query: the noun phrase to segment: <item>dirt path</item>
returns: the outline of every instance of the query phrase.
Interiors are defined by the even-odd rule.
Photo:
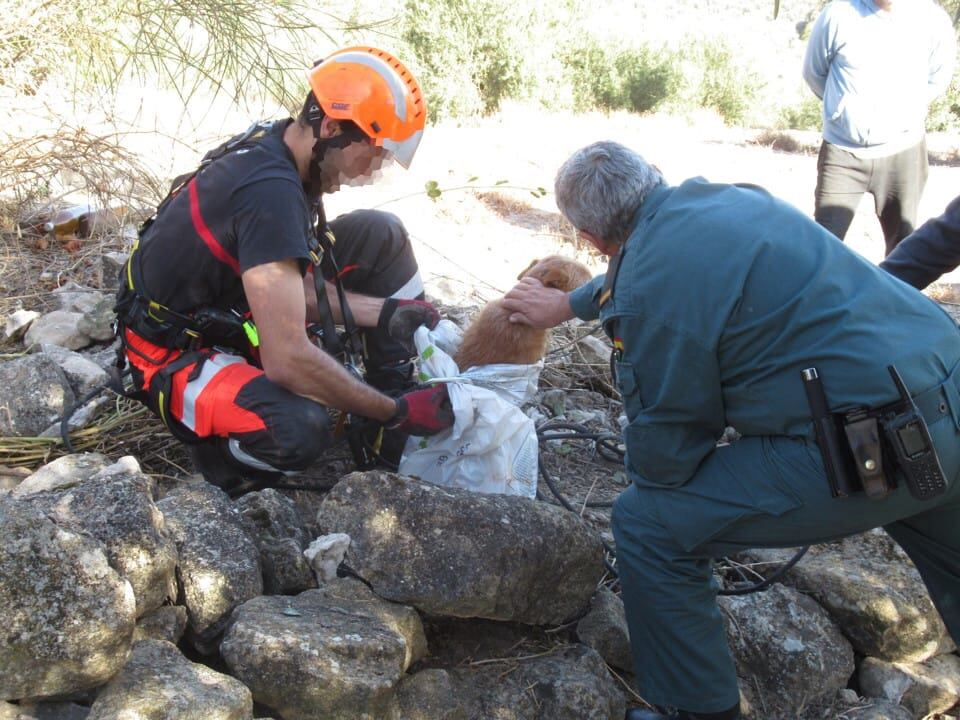
[[[465,127],[442,126],[429,128],[411,171],[392,168],[374,185],[361,188],[346,188],[326,200],[331,216],[356,207],[379,206],[400,215],[411,231],[430,294],[446,302],[471,304],[495,296],[510,287],[531,258],[556,251],[573,252],[572,237],[558,217],[551,192],[539,199],[528,190],[542,187],[550,191],[556,170],[572,151],[595,140],[613,139],[633,147],[661,169],[671,183],[699,174],[713,181],[757,183],[811,215],[817,163],[814,154],[783,153],[750,143],[757,133],[725,127],[709,115],[691,122],[676,118],[590,115],[575,117],[536,113],[528,109],[514,109]],[[847,238],[851,247],[876,263],[882,258],[883,241],[869,195],[864,197]],[[960,190],[960,167],[934,165],[921,205],[921,219],[938,214]],[[422,192],[426,182],[434,180],[444,192],[434,202]],[[934,138],[939,147],[957,147],[960,138]],[[815,133],[804,137],[812,146],[819,142]],[[946,279],[960,283],[960,270]],[[480,194],[457,188],[487,188]],[[599,273],[605,267],[597,258],[593,264]]]

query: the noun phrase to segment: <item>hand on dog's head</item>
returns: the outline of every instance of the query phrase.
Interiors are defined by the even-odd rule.
[[[518,276],[518,280],[528,276],[539,280],[544,286],[569,292],[590,281],[593,277],[587,267],[574,260],[558,255],[551,255],[544,258],[533,260]]]

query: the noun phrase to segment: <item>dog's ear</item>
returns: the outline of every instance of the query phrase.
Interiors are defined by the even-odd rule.
[[[517,277],[518,280],[526,276],[531,269],[539,262],[539,259],[533,259],[528,265]]]
[[[551,266],[546,268],[539,279],[545,287],[553,288],[567,291],[571,281],[567,268],[560,266]]]
[[[589,282],[593,279],[593,275],[587,267],[578,264],[575,270],[571,272],[570,282],[572,286],[571,290],[575,289]]]

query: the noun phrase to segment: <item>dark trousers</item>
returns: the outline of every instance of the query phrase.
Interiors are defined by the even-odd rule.
[[[619,496],[612,517],[622,591],[639,692],[650,703],[702,713],[719,712],[738,703],[739,691],[735,665],[727,645],[723,619],[715,600],[718,587],[712,572],[712,559],[756,547],[792,547],[829,541],[882,526],[913,560],[952,637],[960,642],[960,370],[935,392],[942,393],[937,416],[926,419],[950,487],[944,495],[923,502],[911,496],[901,477],[899,487],[882,500],[868,499],[863,493],[840,499],[831,498],[818,447],[811,439],[780,437],[745,437],[708,455],[687,485],[658,488],[632,486]]]
[[[400,220],[393,214],[372,210],[358,210],[340,216],[328,223],[336,238],[335,255],[344,289],[376,297],[395,297],[403,299],[423,299],[424,292],[416,261],[407,231]],[[368,382],[387,390],[392,389],[389,377],[394,366],[407,364],[411,359],[409,351],[383,331],[376,328],[362,330]]]
[[[860,200],[865,192],[873,194],[876,213],[883,230],[887,254],[916,227],[918,204],[928,176],[928,166],[926,144],[924,139],[919,144],[888,157],[863,159],[823,140],[818,159],[818,176],[815,194],[815,220],[843,241]]]

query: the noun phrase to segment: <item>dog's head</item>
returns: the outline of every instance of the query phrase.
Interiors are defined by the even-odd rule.
[[[568,292],[577,288],[591,280],[592,276],[588,268],[575,260],[559,255],[551,255],[544,258],[533,260],[527,268],[519,274],[518,279],[525,277],[533,277],[540,281],[544,286],[558,289]]]

